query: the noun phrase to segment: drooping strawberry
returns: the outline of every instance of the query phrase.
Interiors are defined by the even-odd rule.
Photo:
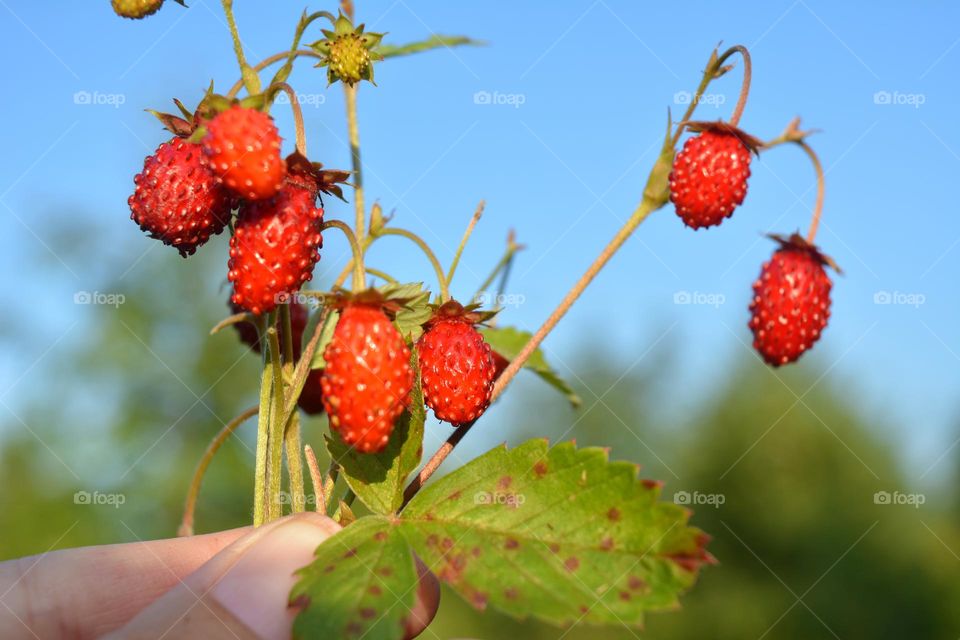
[[[756,149],[760,142],[741,131],[723,123],[691,123],[690,128],[701,133],[689,138],[675,158],[669,179],[670,199],[674,204],[676,212],[686,225],[694,229],[718,225],[734,211],[743,201],[747,191],[747,180],[750,174],[751,149]]]
[[[437,419],[456,425],[464,424],[477,419],[489,406],[497,369],[497,364],[491,348],[474,326],[482,317],[472,309],[466,309],[454,300],[441,306],[426,326],[426,330],[417,343],[417,348],[425,403],[433,410]]]
[[[325,367],[321,376],[323,403],[330,420],[331,429],[339,434],[345,443],[364,453],[377,453],[385,447],[397,419],[405,408],[414,382],[414,373],[410,365],[410,352],[401,335],[384,311],[384,303],[377,292],[362,292],[345,302],[331,340],[324,353]]]
[[[215,175],[236,195],[249,200],[261,200],[275,195],[283,186],[286,173],[286,164],[281,155],[281,139],[272,118],[268,115],[255,109],[233,105],[218,114],[206,123],[207,132],[202,141],[204,151]]]
[[[213,235],[220,234],[230,219],[232,197],[218,182],[204,161],[200,146],[176,137],[159,146],[155,153],[145,159],[143,171],[134,178],[135,190],[128,200],[133,220],[152,237],[176,248],[184,258],[191,255]]]
[[[781,246],[763,266],[759,277],[753,285],[754,295],[750,308],[752,316],[749,325],[754,335],[754,347],[767,363],[775,367],[794,362],[816,342],[827,325],[830,314],[830,294],[832,283],[824,267],[829,265],[836,269],[832,261],[799,235],[795,234],[788,238],[772,236]]]
[[[323,210],[316,207],[317,189],[305,176],[291,173],[280,192],[268,199],[246,202],[241,206],[236,222],[234,235],[231,239],[228,278],[234,285],[233,303],[255,315],[269,312],[299,289],[302,284],[311,278],[322,244],[321,228],[323,220]]]

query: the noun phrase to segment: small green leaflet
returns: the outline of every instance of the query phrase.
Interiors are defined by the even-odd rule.
[[[532,337],[530,333],[510,327],[502,328],[486,328],[481,331],[485,339],[492,349],[508,360],[513,360]],[[523,366],[529,369],[535,373],[542,379],[565,395],[573,407],[577,408],[582,404],[582,400],[569,384],[558,376],[553,369],[546,361],[541,349],[537,348]]]
[[[362,638],[366,640],[398,640],[404,637],[404,626],[415,600],[418,578],[410,546],[386,518],[370,516],[358,520],[325,541],[316,549],[314,562],[297,572],[300,577],[290,595],[291,606],[302,607],[294,623],[293,638]]]
[[[659,501],[659,485],[639,480],[635,464],[608,461],[605,451],[598,448],[577,449],[571,442],[549,448],[545,440],[532,440],[514,449],[496,448],[422,490],[403,511],[399,527],[416,552],[432,571],[474,606],[481,609],[489,605],[520,619],[530,616],[561,625],[579,622],[640,625],[645,612],[676,608],[679,594],[693,585],[701,565],[713,561],[704,548],[709,537],[686,524],[690,512],[672,503]]]
[[[342,474],[350,487],[361,501],[376,514],[394,514],[401,506],[407,477],[420,464],[426,415],[420,381],[416,351],[410,359],[416,376],[411,396],[410,408],[400,417],[385,449],[377,454],[360,453],[347,445],[336,435],[326,436],[327,448],[332,458],[340,464]]]
[[[401,300],[404,306],[395,313],[394,324],[407,342],[415,342],[423,332],[422,325],[432,316],[432,310],[429,305],[431,293],[423,288],[423,283],[410,283],[406,284],[388,284],[376,288],[389,299]]]
[[[411,43],[404,45],[382,45],[375,50],[375,52],[385,58],[414,54],[438,48],[449,48],[466,45],[475,46],[481,46],[486,43],[463,36],[456,36],[435,35],[424,40]]]

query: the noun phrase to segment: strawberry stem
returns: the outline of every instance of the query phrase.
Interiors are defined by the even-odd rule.
[[[272,368],[272,361],[268,353],[270,347],[265,339],[266,333],[266,321],[263,317],[257,319],[257,326],[260,344],[263,345],[261,383],[259,402],[255,471],[254,506],[254,526],[258,526],[266,522],[267,465],[273,373]]]
[[[307,157],[306,136],[302,110],[295,92],[290,85],[285,82],[278,82],[271,85],[266,92],[270,100],[279,91],[283,91],[288,95],[294,120],[295,130],[296,149],[302,156]]]
[[[282,515],[281,488],[283,443],[285,427],[287,420],[283,413],[284,399],[284,392],[282,376],[282,367],[278,334],[276,326],[276,310],[270,316],[266,335],[269,345],[269,353],[272,366],[271,371],[273,378],[273,388],[271,414],[271,422],[268,448],[269,452],[267,476],[268,480],[268,487],[267,522],[279,519]]]
[[[324,222],[322,226],[323,231],[329,228],[336,228],[342,231],[347,238],[350,244],[353,256],[352,264],[354,277],[352,287],[355,292],[359,292],[366,288],[365,277],[365,270],[363,262],[363,251],[357,237],[352,229],[345,223],[339,220],[330,220]]]
[[[250,95],[254,95],[260,93],[260,84],[259,77],[256,71],[250,67],[246,60],[233,11],[233,0],[222,0],[222,5],[231,35],[232,40],[235,53],[241,72],[242,80],[245,87]]]
[[[687,107],[673,138],[673,147],[677,144],[682,133],[684,124],[690,121],[704,93],[712,80],[717,78],[724,62],[735,53],[740,53],[744,61],[744,75],[738,100],[730,120],[731,126],[737,126],[746,104],[752,77],[752,66],[749,53],[746,47],[739,45],[731,47],[718,57],[716,48],[712,53],[702,77],[701,81]]]
[[[314,491],[314,510],[319,513],[326,513],[326,502],[323,476],[321,474],[317,460],[316,455],[311,446],[308,444],[304,446],[303,452],[307,462],[307,466]]]
[[[362,242],[365,236],[365,211],[362,168],[357,110],[357,97],[358,85],[350,85],[344,82],[344,91],[348,130],[348,139],[351,151],[352,174],[355,196],[355,231],[358,241]]]
[[[427,243],[418,235],[408,230],[395,227],[388,227],[379,232],[380,236],[392,235],[404,237],[415,243],[421,250],[431,263],[434,269],[440,289],[440,296],[441,302],[446,302],[450,298],[449,294],[448,283],[442,267],[439,261],[434,253]]]
[[[305,507],[305,499],[302,462],[300,455],[301,440],[299,415],[295,412],[290,417],[284,435],[284,442],[286,450],[289,490],[294,513],[303,511]],[[285,380],[291,380],[295,366],[292,323],[290,305],[284,303],[280,308],[280,320],[283,331],[283,372]]]
[[[485,208],[485,201],[481,200],[469,222],[467,227],[455,254],[446,276],[446,283],[451,283],[461,257],[463,251],[471,235]]]
[[[276,53],[264,59],[252,68],[254,72],[259,72],[273,64],[285,58],[309,57],[322,58],[323,56],[311,50],[303,50],[299,49],[294,51]],[[225,96],[229,99],[235,98],[239,92],[244,86],[244,81],[242,76],[231,88]]]
[[[516,253],[523,249],[523,245],[516,244],[515,239],[515,234],[513,230],[508,233],[507,242],[507,246],[503,255],[493,268],[491,272],[480,286],[471,299],[476,302],[480,296],[490,287],[496,278],[512,261]]]
[[[240,414],[227,423],[211,441],[198,463],[187,492],[181,525],[178,529],[178,536],[189,536],[194,534],[194,519],[195,509],[203,477],[214,456],[223,444],[235,431],[240,425],[259,411],[259,406],[253,406]]]
[[[813,244],[821,218],[825,193],[825,176],[823,168],[818,156],[812,148],[802,138],[796,142],[805,152],[813,163],[816,174],[817,184],[817,192],[813,215],[806,239],[809,244]]]

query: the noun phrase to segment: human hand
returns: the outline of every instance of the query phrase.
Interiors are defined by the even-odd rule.
[[[318,544],[341,529],[333,520],[315,513],[302,513],[256,528],[247,527],[207,535],[64,550],[0,563],[0,637],[7,639],[30,638],[139,638],[278,639],[289,639],[296,610],[288,607],[288,595],[295,581],[293,572],[309,563]],[[418,561],[420,580],[416,602],[407,619],[407,637],[411,638],[423,631],[435,615],[439,601],[438,580]]]

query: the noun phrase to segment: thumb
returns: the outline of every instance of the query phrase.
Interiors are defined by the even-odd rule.
[[[109,636],[113,640],[133,638],[192,637],[228,640],[262,638],[269,640],[290,639],[295,610],[288,607],[289,592],[296,581],[295,571],[311,562],[317,545],[341,529],[333,520],[315,513],[301,513],[260,527],[230,545],[168,592],[152,603],[125,626]]]

